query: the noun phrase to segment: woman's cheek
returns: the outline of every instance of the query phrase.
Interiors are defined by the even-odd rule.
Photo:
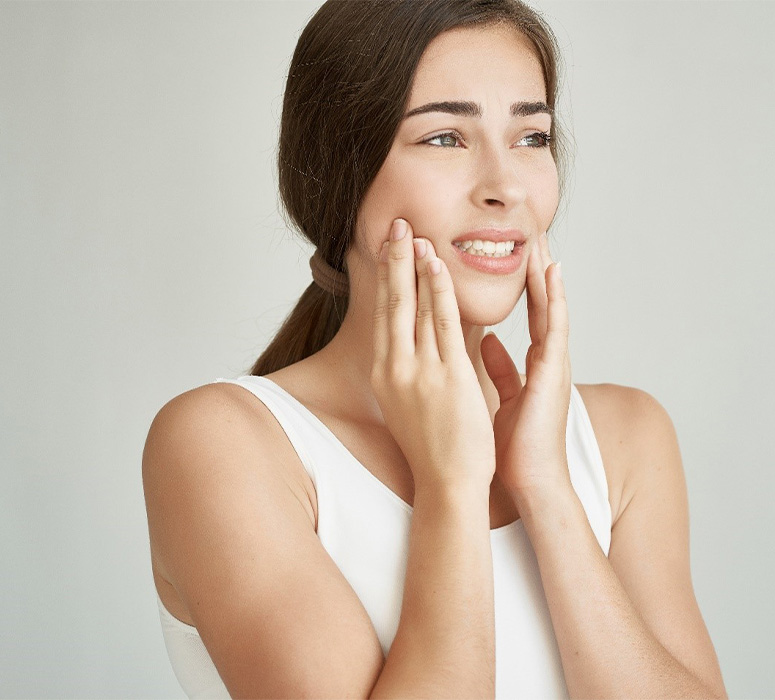
[[[533,193],[534,204],[536,212],[541,220],[547,228],[553,219],[559,204],[559,180],[556,166],[552,160],[550,165],[535,174]]]
[[[406,209],[409,219],[413,226],[415,236],[426,237],[434,241],[438,238],[443,240],[455,233],[470,215],[465,216],[465,212],[461,210],[461,196],[457,194],[447,187],[434,187],[434,183],[415,187],[411,198],[411,202],[407,202]]]

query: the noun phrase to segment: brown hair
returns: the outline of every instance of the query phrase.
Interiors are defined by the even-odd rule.
[[[344,256],[353,238],[358,211],[365,194],[387,156],[406,107],[416,67],[429,42],[443,32],[460,26],[509,24],[531,41],[543,68],[548,106],[555,111],[559,86],[559,53],[555,36],[537,12],[518,0],[327,0],[301,32],[289,69],[281,118],[278,159],[280,197],[291,223],[316,247],[331,267],[345,272]],[[338,332],[347,309],[348,297],[331,295],[313,282],[308,286],[278,332],[250,370],[253,375],[268,374],[299,361],[323,348]],[[555,112],[550,149],[559,170],[562,194],[566,161],[564,140],[560,134]]]

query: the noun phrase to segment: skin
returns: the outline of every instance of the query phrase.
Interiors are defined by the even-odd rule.
[[[570,380],[567,307],[563,285],[541,233],[547,229],[557,208],[557,176],[548,148],[530,148],[522,138],[550,128],[547,115],[510,118],[510,103],[545,99],[540,70],[526,41],[505,29],[481,28],[447,32],[430,43],[419,64],[407,109],[438,100],[470,100],[482,106],[481,119],[433,113],[404,120],[385,164],[364,200],[348,261],[351,289],[349,311],[339,333],[326,348],[304,361],[306,384],[326,378],[358,418],[389,427],[417,474],[418,514],[458,512],[454,545],[439,559],[438,544],[451,529],[448,519],[415,531],[427,535],[414,562],[436,561],[440,570],[465,572],[443,582],[461,587],[449,599],[474,601],[451,612],[437,587],[426,601],[419,596],[429,575],[416,576],[418,596],[408,621],[438,614],[403,660],[421,659],[418,672],[426,671],[428,649],[437,650],[443,665],[483,672],[467,682],[492,694],[492,601],[465,594],[484,588],[480,577],[491,572],[486,487],[496,476],[518,509],[536,556],[570,697],[727,697],[717,660],[695,600],[690,577],[686,488],[675,431],[664,409],[645,392],[615,385],[586,386],[583,393],[611,487],[612,527],[609,556],[602,551],[570,481],[564,443]],[[184,592],[181,617],[197,625],[219,668],[246,697],[276,681],[299,688],[299,648],[310,672],[305,695],[320,695],[320,681],[328,682],[332,696],[361,696],[380,670],[381,656],[369,619],[317,541],[312,513],[301,508],[306,493],[278,467],[293,461],[270,416],[246,400],[242,388],[210,385],[187,392],[159,413],[144,453],[144,476],[155,571]],[[528,237],[522,268],[510,275],[489,275],[460,265],[450,242],[465,231],[485,226],[520,228]],[[483,330],[507,317],[526,288],[531,340],[524,381],[496,337]],[[472,665],[467,645],[438,645],[463,630],[483,656]],[[266,574],[265,555],[289,574],[280,591]],[[391,240],[385,261],[379,255],[397,218],[409,223],[405,236]],[[278,624],[273,634],[261,637],[247,611],[252,604],[262,620]],[[288,538],[281,549],[260,522],[281,522]],[[392,648],[393,680],[405,678],[401,655]],[[256,673],[253,660],[269,655],[274,674]],[[441,139],[430,146],[421,142],[454,128],[463,141]],[[394,647],[411,643],[416,634],[397,635]],[[475,436],[448,428],[463,421]],[[439,275],[427,274],[436,256],[440,262]],[[245,582],[239,596],[233,596],[233,580]],[[469,551],[485,553],[475,561]]]
[[[433,113],[404,120],[387,160],[362,204],[355,241],[347,257],[351,288],[350,305],[340,332],[317,357],[359,408],[359,415],[387,425],[405,450],[412,423],[400,408],[419,404],[406,399],[406,383],[383,381],[394,370],[423,355],[419,338],[413,346],[407,327],[434,285],[434,320],[450,320],[451,298],[459,310],[459,347],[464,347],[493,421],[496,455],[496,475],[516,505],[535,551],[571,697],[727,697],[715,652],[694,596],[690,575],[686,487],[674,428],[665,410],[646,392],[614,385],[586,386],[583,397],[595,429],[611,486],[612,524],[610,555],[603,554],[570,481],[564,448],[565,418],[570,386],[570,367],[567,352],[567,310],[564,289],[540,234],[549,227],[558,203],[557,173],[548,150],[522,146],[525,135],[551,128],[547,114],[520,119],[507,116],[509,103],[546,99],[540,69],[525,40],[503,28],[453,30],[434,39],[420,61],[407,109],[440,100],[470,100],[482,105],[481,119]],[[523,266],[513,275],[498,276],[467,269],[456,258],[450,242],[465,231],[486,226],[521,229],[528,237]],[[531,342],[524,381],[497,338],[484,335],[485,326],[500,322],[509,314],[527,285]],[[429,282],[422,261],[411,271],[411,239],[427,239],[427,255],[441,259],[441,273]],[[410,223],[408,235],[389,245],[388,261],[380,266],[378,253],[397,217]],[[421,142],[450,130],[460,133],[463,142],[440,138],[433,147]],[[426,469],[422,484],[437,483],[438,474]],[[481,466],[474,479],[486,478],[490,466]],[[468,366],[457,352],[453,357],[458,369]],[[437,351],[434,372],[445,363]],[[381,379],[372,385],[373,362]],[[418,278],[416,290],[408,280]]]
[[[363,200],[356,228],[356,238],[346,256],[351,290],[348,312],[338,333],[317,357],[348,386],[348,394],[361,405],[359,413],[380,423],[382,413],[370,388],[371,355],[363,350],[371,349],[379,251],[396,217],[410,222],[415,237],[428,239],[449,269],[459,309],[463,340],[492,416],[500,405],[496,388],[487,375],[479,348],[486,327],[506,319],[525,290],[528,252],[550,225],[558,206],[558,182],[556,166],[548,148],[529,147],[531,133],[550,131],[551,118],[547,113],[517,118],[509,115],[509,105],[516,101],[546,101],[541,67],[525,39],[509,29],[455,29],[436,38],[424,52],[416,73],[406,112],[436,100],[468,100],[481,104],[483,117],[467,117],[435,112],[410,117],[401,124],[388,157]],[[510,275],[487,275],[470,268],[458,261],[451,242],[465,232],[485,227],[521,229],[528,237],[520,270]],[[454,129],[464,138],[464,143],[445,138],[426,145],[423,141]]]

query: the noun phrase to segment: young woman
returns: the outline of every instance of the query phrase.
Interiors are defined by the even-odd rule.
[[[562,142],[556,119],[557,53],[552,33],[532,10],[515,0],[328,0],[305,27],[290,66],[282,118],[279,155],[280,193],[292,221],[316,248],[311,264],[314,280],[249,375],[210,383],[174,398],[160,410],[151,426],[142,462],[154,573],[167,648],[177,676],[191,697],[604,697],[695,698],[726,697],[718,662],[695,599],[690,576],[686,487],[675,432],[666,411],[647,393],[618,385],[572,385],[568,349],[568,317],[560,266],[552,262],[546,236],[560,201]],[[507,317],[526,291],[531,342],[521,376],[500,341],[484,329]]]

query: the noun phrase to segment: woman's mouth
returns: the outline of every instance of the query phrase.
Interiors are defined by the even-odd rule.
[[[497,274],[510,274],[516,272],[520,267],[523,261],[524,241],[502,241],[497,243],[488,240],[475,239],[452,243],[461,261],[470,267],[479,271]]]
[[[488,240],[475,239],[452,243],[458,248],[471,255],[490,257],[504,257],[512,254],[515,247],[516,241],[510,241],[496,242]]]

